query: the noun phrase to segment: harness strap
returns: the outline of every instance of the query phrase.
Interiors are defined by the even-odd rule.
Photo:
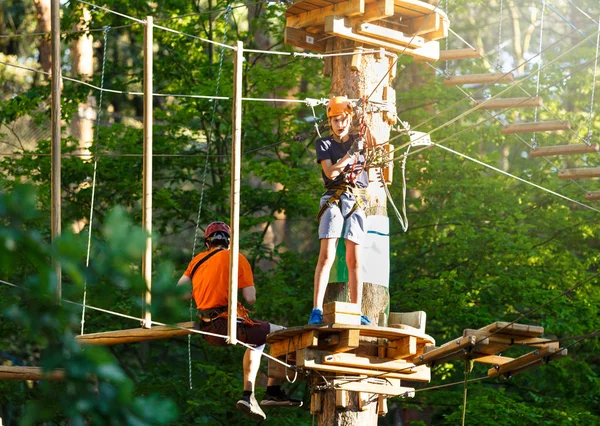
[[[198,262],[194,267],[192,271],[190,276],[190,280],[192,280],[195,273],[199,267],[213,256],[219,252],[223,250],[223,248],[219,248],[212,252],[207,255]]]
[[[347,185],[342,185],[327,189],[329,190],[327,191],[336,190],[327,201],[321,207],[317,216],[318,223],[323,215],[331,206],[336,205],[341,211],[340,202],[341,195],[347,192],[355,195],[355,202],[349,212],[344,216],[344,220],[348,219],[358,208],[362,208],[365,205],[363,197],[367,197],[367,189],[354,187]]]

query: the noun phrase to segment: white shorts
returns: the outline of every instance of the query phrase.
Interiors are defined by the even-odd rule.
[[[329,238],[343,238],[351,241],[357,244],[361,244],[364,240],[366,233],[366,216],[363,208],[357,208],[345,221],[344,218],[350,211],[355,203],[355,196],[351,194],[345,193],[341,195],[339,203],[331,205],[321,216],[318,230],[320,239]],[[320,198],[320,208],[331,198],[331,195],[325,195]]]

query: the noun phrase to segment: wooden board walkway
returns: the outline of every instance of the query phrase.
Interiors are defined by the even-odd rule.
[[[83,344],[92,345],[112,345],[162,339],[192,334],[196,324],[191,320],[190,322],[180,323],[175,326],[159,326],[148,328],[142,328],[119,330],[95,333],[81,335],[76,337],[77,341]]]
[[[538,366],[545,362],[563,357],[568,353],[566,348],[560,348],[558,342],[538,337],[544,332],[543,327],[530,325],[502,322],[496,322],[479,329],[465,329],[462,336],[436,348],[427,347],[426,352],[413,360],[415,365],[433,365],[453,360],[473,360],[479,363],[493,365],[488,371],[489,378],[500,375],[507,377]],[[534,350],[517,358],[508,357],[499,354],[516,347],[530,347]]]

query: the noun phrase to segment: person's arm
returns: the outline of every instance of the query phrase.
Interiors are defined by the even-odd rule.
[[[177,284],[177,286],[191,285],[191,280],[188,276],[184,275],[182,275]],[[192,292],[188,290],[183,297],[184,300],[190,300],[192,297]]]
[[[324,173],[329,179],[333,180],[343,172],[346,167],[354,161],[354,157],[350,156],[347,152],[337,163],[333,164],[331,160],[321,160],[321,165]]]
[[[244,299],[249,305],[253,305],[256,301],[256,288],[253,286],[249,286],[241,289],[242,291],[242,295]]]

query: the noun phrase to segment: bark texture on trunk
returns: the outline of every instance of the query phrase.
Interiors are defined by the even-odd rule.
[[[371,101],[382,101],[385,87],[391,86],[392,80],[391,65],[395,66],[395,58],[383,51],[377,54],[363,54],[356,59],[349,55],[333,57],[331,96],[345,95],[351,99],[359,99],[365,96]],[[327,389],[322,396],[322,409],[318,414],[318,425],[369,426],[377,426],[377,396],[349,391],[348,405],[344,407],[336,407],[336,390]],[[374,324],[378,324],[380,314],[389,312],[389,291],[387,286],[365,282],[363,288],[362,311]],[[387,199],[382,185],[377,180],[369,185],[369,204],[365,210],[368,215],[387,215]],[[365,114],[364,119],[377,143],[382,143],[389,140],[391,126],[383,117],[381,111]],[[325,298],[325,303],[333,301],[349,301],[349,289],[346,283],[329,283]],[[352,51],[356,48],[354,42],[337,38],[334,43],[334,51]],[[377,355],[377,347],[373,346],[371,355]],[[354,133],[359,129],[353,129]]]

